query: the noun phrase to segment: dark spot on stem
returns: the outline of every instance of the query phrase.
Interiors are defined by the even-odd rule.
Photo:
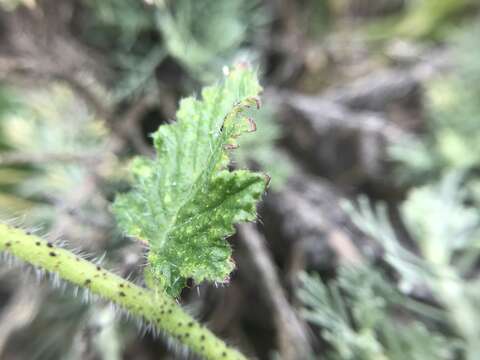
[[[126,296],[124,292],[119,292],[119,294],[121,297],[125,297]]]
[[[100,271],[101,269],[101,267],[97,265],[96,268],[97,271]]]
[[[88,286],[91,282],[91,280],[90,279],[86,279],[84,283],[85,286]]]
[[[200,340],[203,341],[205,340],[205,335],[201,335]]]
[[[58,255],[54,252],[50,252],[49,255],[53,257],[57,256]]]
[[[53,248],[53,244],[50,242],[48,242],[47,245],[47,247],[52,248]]]
[[[41,245],[40,241],[36,241],[35,244],[36,246],[40,246]]]
[[[194,323],[193,322],[189,322],[188,325],[188,327],[193,327]]]
[[[7,246],[5,247],[10,247],[11,246],[11,242],[7,242],[5,245]]]

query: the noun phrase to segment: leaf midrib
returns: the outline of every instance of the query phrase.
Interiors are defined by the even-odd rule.
[[[169,222],[168,225],[161,242],[163,244],[167,244],[171,232],[175,229],[175,225],[177,221],[178,216],[190,200],[194,198],[196,193],[201,187],[199,183],[202,177],[206,175],[210,177],[216,167],[205,166],[207,167],[203,171],[199,171],[198,175],[192,183],[193,185],[188,193],[188,196],[186,196],[184,201],[179,203],[177,209],[172,217],[172,221]],[[223,142],[221,136],[217,140],[217,149],[215,149],[210,153],[209,158],[206,164],[210,164],[217,151],[222,151]],[[226,114],[224,118],[229,116],[233,111],[234,105],[232,105],[230,110]],[[209,175],[204,173],[209,170],[207,169],[212,169]],[[159,246],[160,249],[166,245],[161,245],[163,246]],[[220,155],[218,159],[221,159]]]

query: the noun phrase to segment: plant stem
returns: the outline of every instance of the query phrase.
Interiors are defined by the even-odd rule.
[[[246,357],[237,351],[229,347],[206,328],[200,324],[189,315],[176,303],[174,299],[162,292],[154,291],[138,286],[90,262],[79,257],[67,250],[59,248],[37,236],[5,224],[0,224],[0,251],[5,251],[34,266],[52,273],[58,274],[60,278],[82,288],[86,288],[92,293],[104,298],[121,307],[130,313],[154,325],[161,332],[165,333],[187,347],[193,352],[209,360],[246,360]]]

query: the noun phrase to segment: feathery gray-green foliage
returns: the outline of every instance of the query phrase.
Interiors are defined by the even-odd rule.
[[[480,319],[479,315],[480,292],[478,288],[479,280],[478,276],[472,276],[475,270],[475,265],[480,258],[479,244],[480,234],[480,215],[477,210],[466,202],[466,195],[461,176],[457,172],[447,176],[438,184],[433,184],[413,189],[402,206],[401,213],[410,234],[415,243],[416,251],[407,248],[398,238],[392,226],[384,207],[371,205],[366,199],[361,200],[358,207],[347,206],[348,210],[357,226],[381,244],[385,251],[384,259],[399,275],[398,286],[407,298],[418,288],[434,297],[443,307],[440,318],[450,328],[454,335],[448,341],[454,343],[465,359],[474,359],[480,350],[477,339],[480,335]]]
[[[344,360],[417,360],[452,359],[455,343],[447,340],[439,331],[433,331],[419,321],[414,319],[415,305],[388,280],[376,270],[368,266],[346,266],[339,269],[338,280],[326,283],[316,276],[303,274],[302,279],[302,287],[298,295],[304,305],[303,315],[310,323],[320,326],[322,337],[331,347],[327,353],[327,359]]]
[[[322,336],[331,346],[331,357],[335,359],[462,359],[473,360],[478,358],[480,331],[480,295],[477,265],[480,258],[480,186],[476,175],[480,162],[480,129],[478,120],[480,115],[480,58],[477,43],[480,28],[476,25],[458,35],[454,55],[455,65],[449,73],[442,74],[427,85],[427,100],[428,132],[410,142],[397,145],[391,150],[395,159],[400,160],[396,169],[399,174],[411,179],[422,179],[424,185],[411,188],[405,200],[400,205],[400,215],[414,246],[408,246],[398,233],[398,228],[393,225],[385,204],[372,202],[361,196],[356,203],[346,203],[345,208],[356,226],[381,246],[384,252],[382,258],[395,273],[395,278],[385,278],[378,273],[383,271],[377,264],[340,269],[337,281],[325,283],[314,277],[306,277],[300,296],[308,310],[304,313],[308,320],[321,326]],[[428,305],[433,300],[437,305]]]

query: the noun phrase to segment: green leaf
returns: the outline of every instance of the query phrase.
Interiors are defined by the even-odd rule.
[[[147,283],[153,287],[159,286],[175,297],[184,286],[188,277],[197,283],[207,280],[225,283],[234,266],[231,256],[232,249],[225,238],[233,234],[235,223],[253,221],[256,217],[256,204],[265,190],[267,179],[266,175],[245,170],[228,171],[229,153],[236,145],[235,139],[243,133],[255,130],[255,124],[246,114],[249,108],[258,107],[259,100],[256,96],[261,90],[254,71],[240,67],[230,72],[222,84],[204,88],[201,99],[191,97],[181,100],[175,123],[162,126],[153,135],[157,156],[154,160],[139,158],[133,162],[134,188],[131,192],[117,196],[113,208],[120,227],[128,234],[149,244],[148,264],[145,275]]]

